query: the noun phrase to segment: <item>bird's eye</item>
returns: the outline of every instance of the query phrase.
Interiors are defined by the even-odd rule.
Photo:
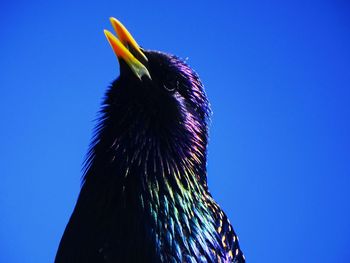
[[[174,90],[179,90],[179,86],[180,84],[178,80],[176,80],[176,84],[175,85],[174,81],[167,81],[167,84],[163,84],[163,88],[168,91],[171,92],[176,91]]]
[[[167,84],[163,84],[164,89],[170,92],[173,92],[175,89],[176,88],[172,85]]]

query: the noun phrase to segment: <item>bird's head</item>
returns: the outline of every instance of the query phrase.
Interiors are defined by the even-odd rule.
[[[105,34],[120,63],[120,75],[112,84],[106,95],[102,112],[102,121],[99,126],[98,135],[98,141],[108,140],[103,147],[114,150],[117,157],[127,156],[128,161],[133,160],[141,165],[148,160],[156,159],[159,167],[165,168],[165,161],[181,164],[186,161],[183,165],[201,166],[205,170],[208,122],[210,111],[210,107],[202,84],[197,74],[182,60],[175,56],[156,51],[152,51],[141,48],[127,30],[118,20],[111,18],[111,22],[117,34],[115,36],[105,29]],[[124,151],[118,154],[120,150]]]

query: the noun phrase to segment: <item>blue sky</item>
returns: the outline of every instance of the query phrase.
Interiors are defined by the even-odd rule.
[[[228,215],[240,237],[241,245],[249,262],[350,262],[350,71],[350,5],[345,1],[271,1],[218,1],[211,3],[185,1],[167,2],[108,1],[92,4],[87,1],[15,1],[1,2],[0,31],[1,142],[0,153],[1,171],[0,198],[0,262],[52,262],[61,236],[74,206],[80,187],[81,167],[91,136],[94,120],[106,88],[119,72],[117,61],[103,34],[103,28],[111,29],[108,18],[113,15],[122,21],[144,48],[166,51],[188,59],[188,63],[198,72],[205,85],[214,113],[210,131],[209,160],[209,186],[214,197]]]

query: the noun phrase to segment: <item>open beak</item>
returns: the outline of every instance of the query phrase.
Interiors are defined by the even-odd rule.
[[[114,18],[110,18],[113,27],[117,34],[118,38],[109,31],[108,30],[104,30],[105,35],[115,53],[118,58],[124,60],[136,76],[141,80],[142,76],[146,76],[151,79],[150,73],[144,64],[146,64],[148,60],[147,58],[141,50],[138,44],[127,30],[121,23],[121,22]],[[139,61],[143,61],[143,63]]]

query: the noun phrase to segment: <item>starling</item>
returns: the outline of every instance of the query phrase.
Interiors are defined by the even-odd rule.
[[[185,62],[176,56],[141,48],[122,24],[112,17],[111,22],[118,37],[106,30],[104,32],[120,63],[120,75],[111,85],[105,95],[99,118],[85,163],[82,187],[75,207],[60,243],[54,262],[245,262],[237,237],[227,217],[212,197],[208,189],[206,164],[207,160],[208,123],[211,112],[203,86],[198,76]]]

